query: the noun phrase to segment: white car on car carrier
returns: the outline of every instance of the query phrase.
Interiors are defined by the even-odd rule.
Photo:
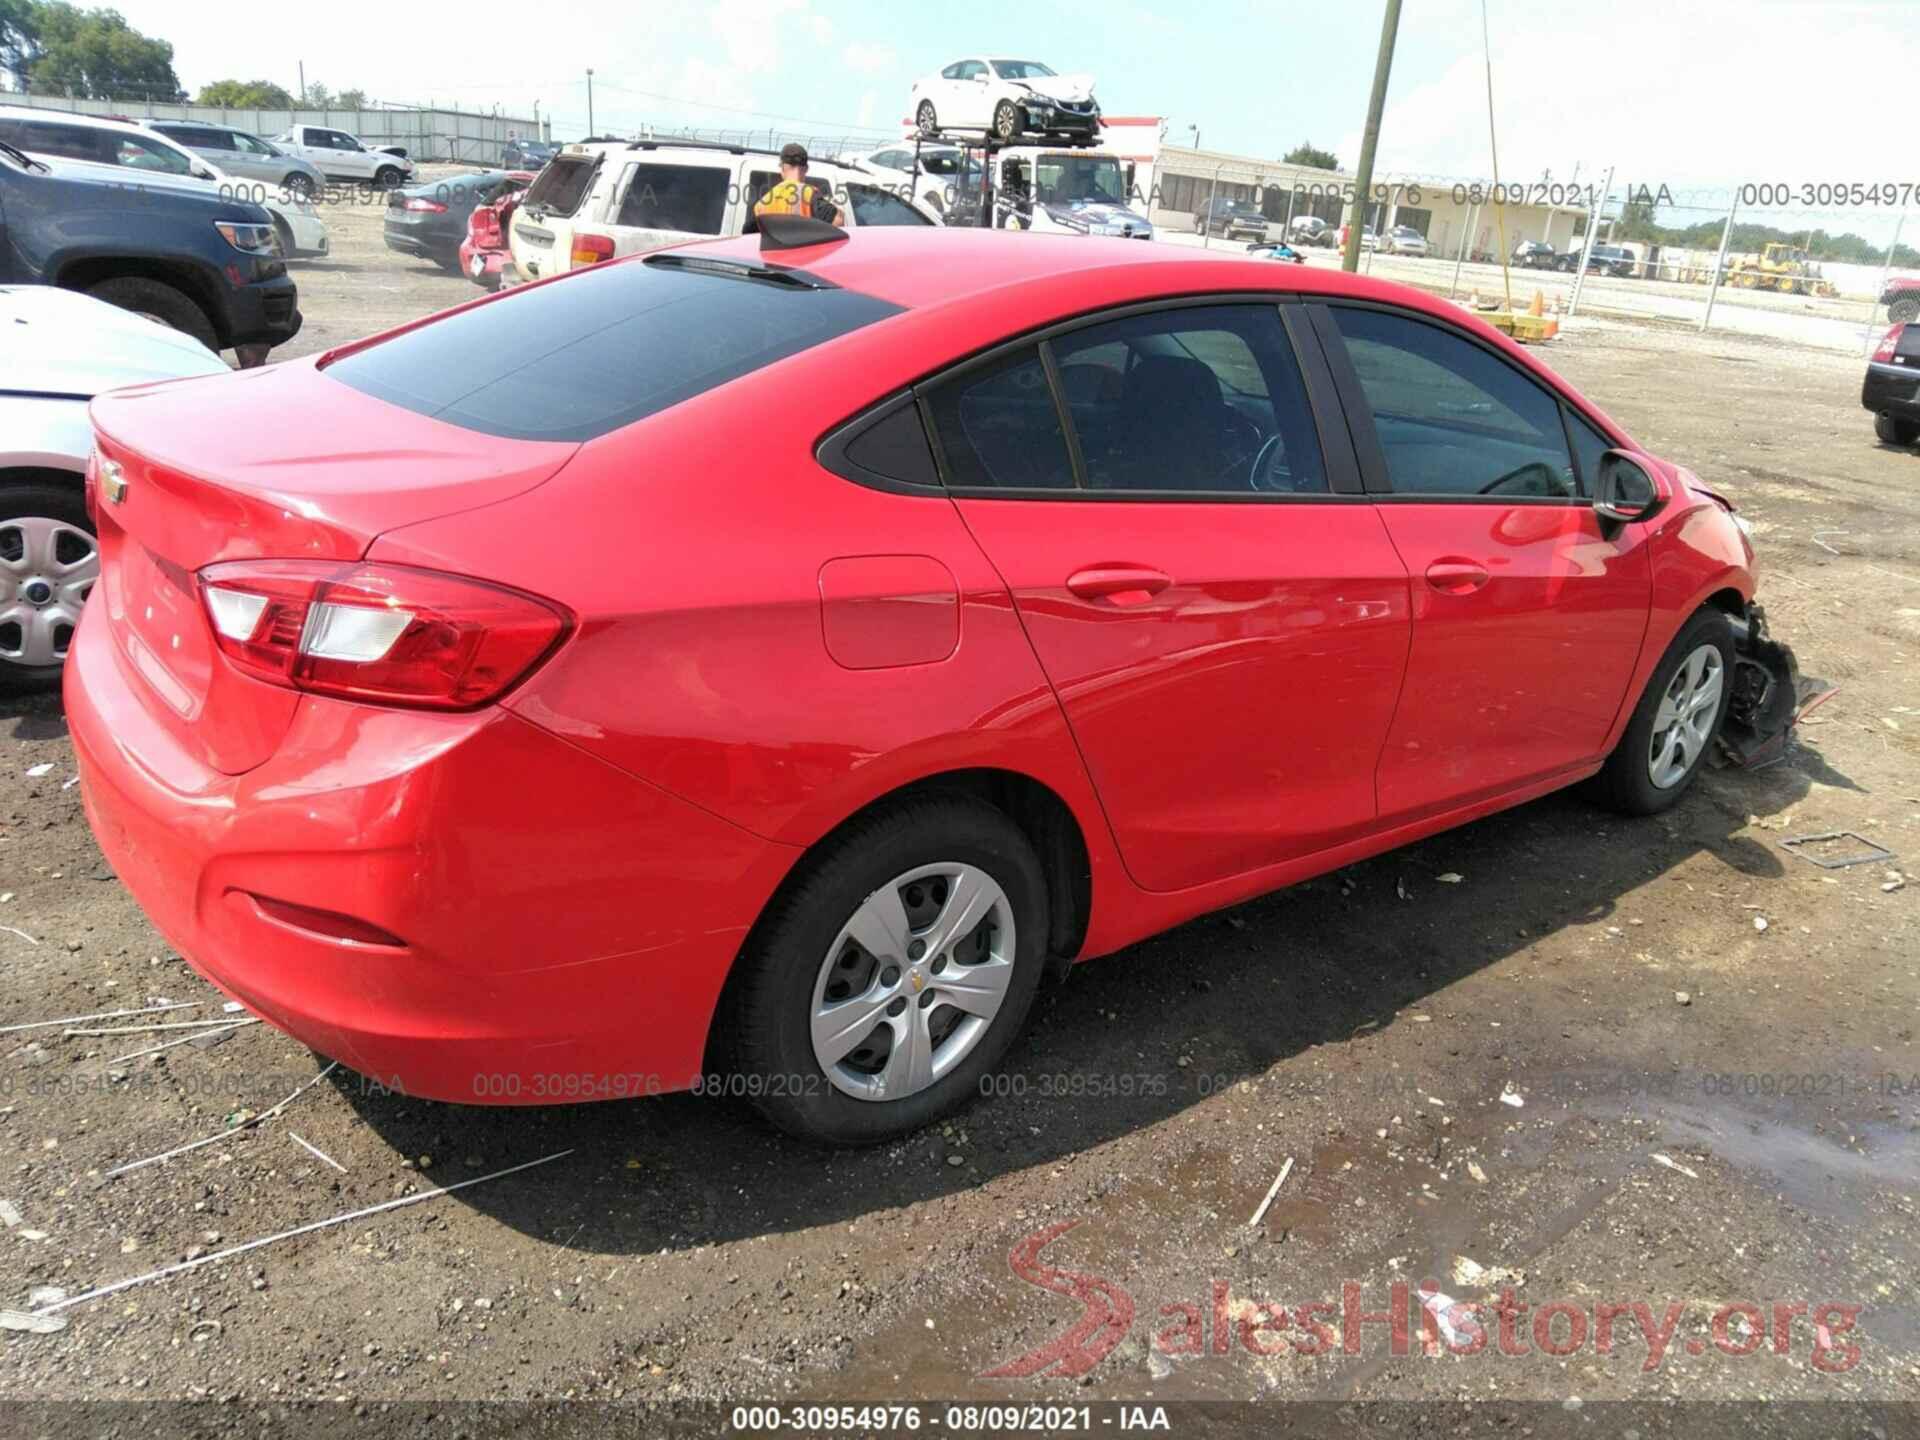
[[[1093,96],[1094,79],[1086,74],[1061,75],[1038,61],[979,57],[959,60],[913,83],[909,111],[919,132],[930,135],[942,130],[977,130],[1007,141],[1029,134],[1097,135],[1101,124],[1099,107]]]

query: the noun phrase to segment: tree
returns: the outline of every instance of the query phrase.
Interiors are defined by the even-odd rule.
[[[366,93],[362,90],[356,88],[339,91],[333,98],[334,107],[343,110],[359,111],[368,108]]]
[[[184,95],[172,66],[173,45],[132,29],[118,12],[107,8],[83,10],[63,0],[13,0],[29,19],[31,34],[41,53],[27,64],[29,88],[45,91],[71,90],[74,95],[87,98],[140,97],[173,100]]]
[[[323,84],[316,82],[306,86],[300,102],[307,108],[327,109],[333,105],[333,98],[328,87]]]
[[[263,80],[244,81],[225,79],[202,86],[196,101],[199,105],[249,109],[290,110],[296,106],[292,94],[275,83]]]
[[[39,42],[39,12],[41,7],[36,0],[0,0],[0,71],[9,76],[16,87],[24,88],[31,65],[43,53]]]
[[[1302,142],[1282,157],[1282,162],[1337,172],[1341,168],[1337,158],[1332,152],[1316,148],[1310,142]]]

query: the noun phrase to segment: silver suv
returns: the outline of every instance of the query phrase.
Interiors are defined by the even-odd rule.
[[[210,123],[166,120],[146,120],[144,125],[208,160],[228,175],[263,181],[299,198],[309,198],[326,184],[321,171],[307,160],[282,152],[270,142],[237,128]]]

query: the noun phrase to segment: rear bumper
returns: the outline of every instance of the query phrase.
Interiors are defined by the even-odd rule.
[[[470,241],[462,241],[459,252],[460,265],[463,273],[475,283],[489,290],[503,288],[503,270],[509,265],[509,256],[505,250],[476,250]]]
[[[434,259],[455,253],[459,247],[457,239],[449,235],[443,235],[397,223],[388,218],[382,227],[387,248],[416,257]]]
[[[529,1104],[622,1097],[685,1088],[700,1071],[708,1026],[725,977],[747,929],[793,854],[635,780],[515,715],[496,709],[464,715],[430,715],[304,699],[284,743],[269,761],[237,777],[209,770],[153,722],[108,630],[104,605],[87,610],[64,673],[65,698],[87,816],[104,854],[156,926],[203,977],[303,1044],[407,1094],[449,1102]],[[267,913],[259,898],[351,918],[390,933],[398,945],[347,939]]]
[[[1873,413],[1902,419],[1920,421],[1920,367],[1895,366],[1870,362],[1863,384],[1862,406]]]

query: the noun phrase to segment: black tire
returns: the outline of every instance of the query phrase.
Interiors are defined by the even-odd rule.
[[[1028,117],[1023,109],[1010,101],[1003,100],[996,105],[992,120],[994,135],[1003,140],[1016,139],[1028,129]]]
[[[78,476],[68,485],[40,470],[24,481],[0,476],[0,561],[13,557],[8,523],[25,517],[48,517],[92,534],[94,528],[86,513],[82,485]],[[62,665],[31,666],[0,656],[0,695],[10,696],[34,693],[58,687]],[[0,644],[13,649],[19,644],[8,625],[0,625]]]
[[[1890,323],[1910,323],[1920,318],[1920,294],[1908,294],[1895,299],[1887,308]]]
[[[312,178],[301,172],[293,172],[283,179],[282,186],[286,193],[295,198],[310,201],[316,191]]]
[[[923,100],[918,106],[916,112],[916,125],[920,134],[924,136],[931,136],[938,132],[937,112],[931,101]]]
[[[1882,414],[1875,417],[1875,433],[1879,440],[1887,445],[1899,447],[1910,447],[1920,441],[1920,423]]]
[[[220,348],[212,321],[198,303],[184,292],[167,283],[140,276],[123,276],[99,282],[86,290],[89,295],[132,312],[148,316],[197,339],[209,349],[217,352]]]
[[[1733,688],[1735,652],[1731,625],[1725,614],[1711,608],[1698,611],[1681,629],[1656,666],[1622,738],[1591,785],[1592,798],[1606,807],[1627,815],[1645,816],[1659,813],[1673,806],[1694,782],[1723,724]],[[1707,741],[1691,759],[1682,778],[1665,788],[1653,784],[1649,760],[1656,717],[1665,693],[1675,681],[1684,662],[1700,647],[1709,643],[1719,649],[1722,668],[1721,694]]]
[[[276,216],[273,222],[282,260],[292,260],[294,253],[294,242],[290,226],[282,219]]]
[[[1048,903],[1044,874],[1029,842],[1001,811],[981,801],[961,795],[931,795],[898,803],[854,822],[811,854],[756,927],[741,957],[722,1014],[722,1051],[760,1114],[787,1134],[817,1143],[840,1146],[870,1145],[897,1138],[958,1109],[979,1093],[980,1081],[1001,1059],[1023,1026],[1044,970]],[[946,1075],[926,1088],[896,1100],[862,1100],[845,1093],[829,1082],[814,1051],[809,1021],[820,970],[838,934],[866,899],[890,880],[918,866],[957,861],[983,869],[1004,891],[1016,927],[1014,967],[1003,1002],[983,1035]]]
[[[398,167],[383,165],[378,168],[373,180],[374,188],[382,190],[395,188],[403,182],[404,174]]]

